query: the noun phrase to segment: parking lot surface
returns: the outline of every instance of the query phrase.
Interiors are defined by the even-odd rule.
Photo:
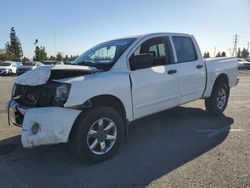
[[[32,149],[25,149],[21,146],[20,135],[20,128],[8,126],[5,105],[6,100],[10,97],[11,87],[16,77],[0,77],[0,187],[115,187],[226,187],[250,187],[250,71],[245,71],[240,73],[241,79],[239,85],[231,90],[231,94],[227,108],[223,116],[211,116],[204,109],[204,101],[200,100],[135,121],[130,125],[128,137],[118,153],[111,159],[99,164],[91,165],[83,164],[74,157],[70,152],[67,144],[39,147]]]

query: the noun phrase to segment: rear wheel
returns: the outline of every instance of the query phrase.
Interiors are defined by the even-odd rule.
[[[211,96],[205,100],[205,103],[206,109],[209,113],[214,114],[218,114],[216,115],[222,114],[226,107],[228,102],[229,94],[229,88],[227,84],[225,83],[218,83],[213,90]]]
[[[93,109],[86,115],[81,115],[76,123],[76,127],[74,131],[72,136],[71,145],[77,155],[81,160],[96,163],[103,161],[111,157],[115,154],[124,138],[124,126],[123,121],[119,113],[112,108],[108,107],[99,107],[94,109]]]

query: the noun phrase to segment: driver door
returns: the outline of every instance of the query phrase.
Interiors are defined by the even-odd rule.
[[[130,67],[134,67],[137,65],[132,65],[131,57],[132,58],[137,55],[151,53],[154,59],[153,63],[150,67],[140,68],[135,70],[131,70],[130,74],[132,85],[132,93],[134,116],[135,119],[151,114],[170,108],[178,104],[178,89],[177,76],[176,65],[171,63],[171,57],[170,50],[171,46],[167,37],[155,37],[144,41],[135,51],[131,56],[129,61]]]

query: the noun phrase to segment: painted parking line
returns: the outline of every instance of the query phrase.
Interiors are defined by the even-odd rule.
[[[242,129],[232,129],[228,128],[228,126],[227,126],[225,127],[224,127],[220,129],[210,129],[196,130],[196,132],[203,133],[210,133],[206,136],[209,138],[217,135],[221,133],[222,132],[242,132],[246,130]]]

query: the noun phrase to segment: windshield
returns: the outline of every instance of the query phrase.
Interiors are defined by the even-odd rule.
[[[100,44],[90,49],[77,58],[73,63],[73,64],[80,65],[94,66],[94,67],[106,70],[106,69],[110,69],[112,66],[121,55],[130,45],[135,39],[136,38],[129,38],[125,39],[122,39],[110,41],[103,43]]]
[[[12,63],[4,62],[0,62],[0,66],[10,66],[11,64]]]

